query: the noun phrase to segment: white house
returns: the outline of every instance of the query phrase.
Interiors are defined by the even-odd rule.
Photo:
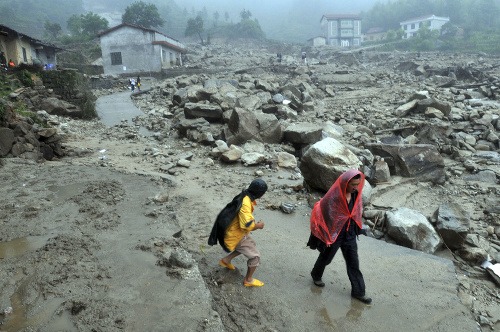
[[[339,15],[323,15],[320,21],[324,36],[326,36],[326,44],[329,45],[345,47],[356,46],[361,46],[361,18],[359,15],[347,14],[341,14]]]
[[[147,72],[158,72],[176,65],[182,65],[182,53],[186,52],[185,46],[180,42],[157,31],[128,23],[123,23],[100,33],[99,33],[102,55],[104,74],[131,74]]]
[[[443,25],[451,20],[447,17],[440,17],[433,15],[426,15],[428,16],[423,16],[406,20],[407,21],[400,22],[400,25],[404,32],[403,38],[405,39],[413,37],[421,27],[426,26],[431,30],[440,30]]]

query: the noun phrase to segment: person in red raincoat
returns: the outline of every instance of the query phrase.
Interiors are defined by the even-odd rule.
[[[359,266],[359,260],[356,240],[359,234],[363,233],[362,226],[362,191],[365,179],[364,173],[353,169],[341,174],[323,198],[314,205],[310,219],[311,235],[307,244],[312,249],[316,249],[320,252],[311,273],[314,284],[319,287],[325,287],[322,277],[326,266],[330,264],[339,248],[340,248],[346,263],[348,277],[351,284],[351,296],[366,304],[370,304],[373,300],[366,296],[364,279]]]

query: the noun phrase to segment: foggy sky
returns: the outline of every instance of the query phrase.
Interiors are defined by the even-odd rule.
[[[227,11],[231,16],[232,19],[237,20],[242,9],[246,9],[250,10],[255,18],[259,19],[260,16],[268,17],[271,13],[274,15],[280,15],[280,12],[288,12],[291,7],[295,7],[298,3],[302,3],[304,6],[311,7],[326,14],[335,13],[349,13],[356,14],[364,10],[368,10],[377,2],[387,2],[387,0],[352,0],[348,1],[332,0],[241,0],[182,0],[176,2],[181,7],[186,7],[189,11],[193,6],[196,11],[206,7],[209,12],[217,10],[223,13]]]
[[[349,1],[331,0],[176,0],[176,2],[181,8],[185,8],[189,11],[199,12],[205,7],[210,16],[216,11],[220,12],[220,20],[224,20],[224,14],[227,12],[230,18],[229,22],[239,22],[240,18],[240,12],[244,9],[249,10],[252,15],[251,19],[257,19],[266,35],[272,39],[281,39],[280,33],[289,26],[302,26],[304,34],[302,37],[297,34],[297,38],[309,38],[320,34],[320,20],[323,14],[358,14],[364,11],[368,11],[376,2],[386,2],[389,0],[353,0]]]

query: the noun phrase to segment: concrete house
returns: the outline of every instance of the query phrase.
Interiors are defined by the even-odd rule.
[[[186,52],[185,46],[180,42],[157,31],[132,24],[123,23],[99,33],[103,64],[104,74],[131,74],[149,72],[158,72],[177,65],[182,65],[182,59],[181,54]]]
[[[426,26],[431,30],[440,30],[443,25],[450,21],[449,17],[440,17],[433,15],[423,16],[409,19],[399,23],[404,32],[403,39],[405,39],[413,37],[421,27]]]
[[[323,33],[326,38],[326,44],[329,45],[344,47],[359,46],[361,45],[361,18],[359,15],[347,14],[342,14],[340,15],[323,15],[320,22]]]
[[[54,68],[57,63],[56,53],[62,51],[62,49],[34,38],[3,25],[0,25],[0,51],[4,53],[6,60],[12,59],[16,65],[23,64],[27,64],[31,65],[35,64],[42,65],[49,65]]]
[[[322,46],[326,45],[326,38],[322,36],[317,36],[312,38],[311,38],[307,40],[308,44],[311,46]]]
[[[363,36],[363,41],[369,42],[374,41],[381,41],[386,39],[387,37],[387,32],[385,29],[378,27],[373,27],[375,28],[370,28]]]

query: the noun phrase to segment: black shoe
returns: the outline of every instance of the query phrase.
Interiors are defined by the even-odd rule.
[[[311,276],[313,280],[313,282],[316,286],[320,287],[324,287],[325,285],[325,284],[321,279],[317,280],[315,280],[313,275],[311,271]]]
[[[354,296],[352,297],[368,305],[372,303],[372,299],[371,298],[366,296],[367,295],[362,296]]]
[[[316,286],[320,287],[324,287],[325,285],[325,283],[321,280],[313,280],[313,282]]]

